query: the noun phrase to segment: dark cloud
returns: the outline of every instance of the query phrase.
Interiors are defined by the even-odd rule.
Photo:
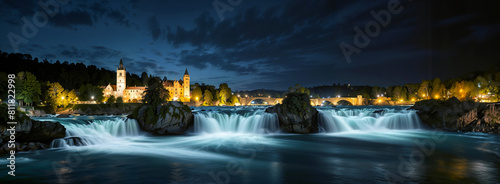
[[[84,26],[92,26],[94,22],[93,21],[90,13],[85,11],[81,11],[77,10],[78,11],[74,11],[66,13],[59,13],[50,20],[49,22],[53,25],[57,27],[75,28],[75,26],[83,25]]]
[[[160,25],[156,17],[157,16],[153,16],[149,18],[148,23],[147,25],[151,33],[153,40],[158,40],[162,32]]]
[[[195,26],[191,28],[177,27],[168,27],[165,36],[167,42],[177,47],[195,47],[181,52],[179,64],[191,66],[200,69],[206,69],[211,66],[227,71],[237,72],[242,75],[250,74],[260,77],[274,77],[279,84],[290,80],[307,82],[313,80],[327,83],[346,81],[345,76],[350,76],[349,80],[356,84],[368,84],[389,85],[386,79],[391,79],[395,70],[402,76],[406,73],[414,73],[413,77],[401,77],[395,83],[417,82],[423,78],[441,77],[448,78],[460,75],[457,71],[465,71],[471,69],[469,64],[458,66],[457,70],[449,70],[435,64],[442,62],[448,64],[451,58],[459,59],[463,62],[471,62],[465,58],[472,58],[472,53],[483,53],[475,58],[481,58],[488,63],[496,62],[491,46],[480,51],[469,49],[481,45],[494,45],[495,40],[499,40],[500,20],[491,17],[499,17],[498,11],[487,3],[446,1],[446,3],[432,1],[410,2],[401,1],[402,13],[392,16],[390,24],[380,30],[380,34],[370,40],[370,44],[359,53],[352,56],[353,63],[347,64],[339,45],[342,41],[352,44],[355,36],[354,27],[359,27],[363,30],[368,22],[375,20],[370,11],[378,12],[387,8],[387,1],[364,1],[350,2],[328,1],[290,1],[283,5],[264,8],[251,7],[219,22],[206,12],[201,13],[194,21]],[[357,76],[344,72],[363,73]],[[487,5],[490,11],[480,10]],[[333,71],[338,72],[338,75],[328,75]],[[409,72],[408,65],[416,67]],[[378,80],[366,79],[381,76]],[[326,70],[316,70],[312,68],[320,68]],[[269,73],[269,69],[277,71]],[[456,57],[449,57],[450,53]],[[451,9],[450,4],[455,5]],[[308,74],[306,76],[296,74]]]
[[[129,27],[131,26],[131,22],[126,18],[125,14],[117,10],[112,10],[107,14],[109,18],[110,18],[119,24],[124,26]]]
[[[217,71],[200,80],[194,74],[192,79],[207,83],[226,81],[240,89],[266,88],[283,89],[298,82],[305,86],[340,83],[380,85],[385,86],[419,81],[436,77],[444,79],[455,77],[474,70],[483,70],[498,62],[497,45],[500,41],[500,18],[499,3],[495,1],[463,1],[441,0],[400,1],[403,9],[402,13],[391,15],[391,20],[387,27],[382,27],[378,36],[370,38],[369,44],[351,57],[352,62],[347,62],[339,46],[343,42],[353,45],[356,26],[365,31],[365,25],[374,19],[370,12],[386,10],[388,1],[361,0],[357,1],[323,0],[299,1],[246,1],[230,12],[226,12],[224,21],[220,21],[210,1],[118,1],[114,2],[90,0],[86,1],[74,1],[62,6],[58,15],[50,19],[48,27],[67,28],[63,29],[44,29],[55,32],[40,31],[38,37],[20,46],[21,50],[52,59],[84,62],[114,70],[120,58],[124,60],[128,71],[135,73],[147,72],[154,75],[178,76],[187,68],[209,74],[213,68]],[[21,17],[31,18],[39,8],[36,1],[1,0],[0,15],[7,34],[11,26],[18,35],[22,24]],[[2,50],[11,49],[10,43],[4,36]],[[233,76],[225,80],[219,76]]]
[[[83,59],[87,63],[91,63],[95,62],[99,60],[104,60],[113,59],[118,60],[122,54],[121,52],[116,50],[101,46],[93,46],[89,48],[82,49],[75,47],[67,47],[63,45],[58,45],[59,50],[59,55],[63,56],[64,58],[79,59]]]

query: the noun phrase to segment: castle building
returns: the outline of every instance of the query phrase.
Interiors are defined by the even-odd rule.
[[[107,97],[114,96],[117,98],[122,97],[124,102],[141,102],[142,100],[143,92],[146,90],[147,86],[131,86],[127,87],[126,82],[126,70],[121,59],[119,66],[117,69],[116,85],[107,84],[104,88],[104,96]],[[186,70],[182,80],[172,80],[163,81],[163,85],[169,92],[171,97],[169,100],[188,102],[190,101],[190,78],[187,69]]]
[[[186,69],[182,80],[167,80],[163,82],[163,86],[168,90],[170,94],[171,100],[176,101],[190,102],[190,77],[188,72],[187,69]]]

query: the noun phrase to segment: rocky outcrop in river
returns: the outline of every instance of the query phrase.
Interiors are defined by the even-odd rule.
[[[423,123],[432,128],[447,131],[475,132],[496,133],[500,133],[500,106],[495,104],[488,104],[469,101],[460,102],[457,98],[452,98],[446,101],[436,100],[426,100],[418,102],[412,107],[410,109],[418,110],[417,114],[418,114]]]
[[[168,104],[163,106],[153,107],[146,105],[142,106],[134,111],[129,117],[129,118],[137,120],[142,130],[152,133],[156,135],[173,135],[184,134],[188,129],[194,125],[194,117],[189,106],[185,105],[180,102],[169,102]]]
[[[267,108],[264,112],[271,113],[275,113],[278,115],[279,123],[280,128],[285,132],[290,133],[305,134],[314,133],[318,133],[318,117],[319,113],[315,108],[311,106],[309,98],[307,94],[299,93],[289,93],[285,99],[283,100],[283,104],[279,104],[272,107]]]
[[[37,121],[30,119],[21,113],[16,119],[18,123],[15,126],[15,143],[14,143],[16,151],[25,151],[41,149],[49,148],[51,142],[55,139],[61,138],[65,137],[66,128],[58,122],[41,121]],[[5,123],[0,123],[0,144],[1,142],[0,150],[0,154],[9,152],[12,148],[9,148],[9,143],[11,135],[11,125],[7,125],[5,120]]]

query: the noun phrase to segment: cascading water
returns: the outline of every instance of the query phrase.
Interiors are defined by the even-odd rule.
[[[266,113],[262,111],[257,111],[253,113],[247,113],[243,115],[234,113],[229,114],[218,112],[213,112],[199,113],[195,115],[194,130],[195,133],[221,133],[225,132],[238,133],[274,133],[279,131],[279,126],[278,119],[276,114]]]
[[[415,111],[407,110],[401,110],[387,109],[383,110],[365,109],[342,109],[340,110],[319,110],[319,116],[320,132],[336,132],[361,131],[391,130],[415,129],[419,129],[423,128],[421,123]]]
[[[54,140],[51,144],[51,147],[65,147],[72,146],[91,145],[110,141],[115,140],[120,137],[135,136],[140,135],[140,130],[137,121],[132,119],[122,118],[115,118],[107,120],[91,120],[87,123],[63,123],[66,129],[66,137],[64,138]]]

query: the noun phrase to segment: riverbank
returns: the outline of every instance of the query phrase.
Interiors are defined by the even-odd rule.
[[[426,100],[417,102],[409,109],[417,110],[417,113],[424,124],[433,129],[446,131],[459,132],[473,132],[496,133],[500,133],[500,105],[493,103],[481,103],[469,101],[460,102],[457,98],[452,98],[445,101],[441,100]]]

